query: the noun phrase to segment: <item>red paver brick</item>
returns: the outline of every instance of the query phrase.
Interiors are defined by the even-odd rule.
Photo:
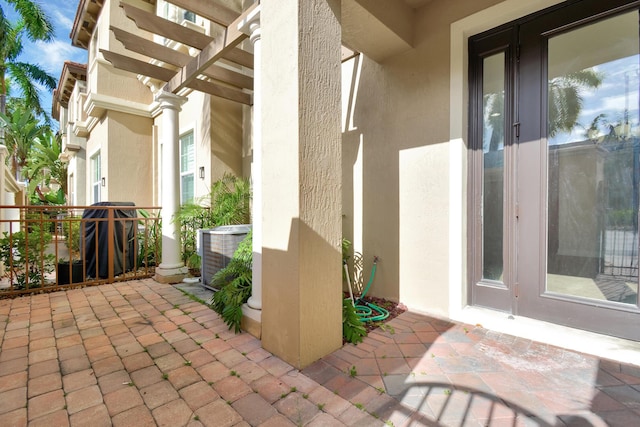
[[[230,375],[230,370],[220,362],[216,361],[215,362],[205,365],[199,368],[197,368],[197,372],[201,375],[204,380],[208,382],[214,383]]]
[[[60,373],[56,372],[31,379],[28,383],[28,398],[32,398],[32,397],[52,391],[58,389],[62,388],[62,382]]]
[[[216,357],[219,361],[229,368],[233,368],[241,363],[247,361],[246,357],[236,350],[232,348],[226,351],[217,354]]]
[[[49,374],[55,372],[59,372],[59,364],[57,359],[52,359],[44,362],[36,363],[38,364],[29,365],[28,372],[29,378],[36,378],[40,376]]]
[[[293,423],[281,414],[277,414],[266,421],[259,426],[262,427],[293,427],[298,426]],[[345,424],[340,424],[343,426]]]
[[[153,333],[146,334],[141,336],[137,336],[138,342],[144,347],[148,347],[154,344],[165,342],[161,335],[157,332],[153,332]]]
[[[168,373],[168,379],[174,388],[178,390],[186,386],[193,384],[202,379],[200,375],[196,371],[193,367],[189,366],[183,366],[174,370],[173,370]]]
[[[157,408],[152,411],[153,416],[159,426],[174,427],[172,426],[186,425],[193,416],[193,412],[182,399],[176,399]]]
[[[246,360],[233,367],[233,369],[244,381],[249,383],[254,381],[268,374],[264,369],[254,362],[249,360]]]
[[[147,407],[152,410],[164,404],[179,398],[178,394],[174,387],[167,381],[163,381],[140,389],[140,393]]]
[[[27,386],[13,389],[0,393],[0,414],[9,412],[21,408],[25,408],[27,401]]]
[[[72,414],[103,403],[102,393],[97,385],[94,385],[68,393],[66,397],[68,414]]]
[[[279,379],[270,375],[266,375],[250,384],[253,390],[254,390],[267,401],[272,404],[290,391],[291,387]]]
[[[128,387],[126,388],[120,389],[103,396],[104,401],[111,416],[114,416],[127,410],[143,404],[143,400],[138,391],[135,387]]]
[[[121,370],[100,377],[98,381],[99,386],[102,394],[107,394],[122,388],[129,387],[133,385],[132,380],[127,372],[123,370]]]
[[[5,413],[0,413],[0,425],[5,426],[13,426],[18,427],[27,426],[27,408],[21,408]]]
[[[47,328],[35,330],[30,330],[29,333],[30,340],[36,340],[44,338],[53,337],[54,337],[54,331],[52,327]]]
[[[156,423],[151,413],[147,407],[143,405],[140,405],[125,411],[117,415],[112,418],[113,427],[129,427],[133,426],[140,427],[156,427]]]
[[[80,344],[76,344],[78,345],[74,345],[67,347],[63,348],[59,348],[58,353],[58,360],[62,361],[74,358],[85,356],[86,352],[84,346]]]
[[[320,386],[309,393],[309,400],[317,405],[322,405],[324,411],[336,417],[342,414],[346,410],[352,406],[350,402],[327,389],[324,387]]]
[[[124,366],[121,361],[120,357],[116,356],[112,356],[107,358],[97,361],[93,363],[92,367],[97,377],[121,370],[123,370]]]
[[[7,350],[3,349],[0,353],[0,363],[4,363],[4,362],[13,360],[21,358],[27,358],[29,353],[29,349],[26,345],[22,347],[18,347]]]
[[[155,365],[129,373],[132,380],[138,388],[142,388],[147,386],[158,382],[163,381],[162,373]]]
[[[184,355],[184,358],[191,363],[192,368],[197,368],[213,362],[216,360],[208,351],[200,348]]]
[[[62,382],[64,390],[67,393],[96,384],[97,384],[97,380],[94,373],[92,369],[88,369],[69,374],[62,377]]]
[[[274,356],[262,360],[258,363],[261,367],[274,376],[279,377],[290,371],[294,369],[291,365]]]
[[[307,399],[305,399],[298,392],[290,394],[283,399],[275,403],[275,407],[280,413],[284,415],[290,420],[298,425],[304,425],[313,419],[318,414],[319,410],[317,406]]]
[[[195,411],[196,414],[203,425],[207,427],[226,427],[235,425],[243,419],[231,406],[219,399]]]
[[[155,363],[162,372],[168,373],[168,372],[178,368],[184,366],[185,360],[183,357],[176,353],[171,353],[164,356],[155,359]]]
[[[32,351],[43,349],[50,347],[53,347],[57,345],[55,338],[51,337],[46,337],[48,338],[44,338],[30,341],[29,346],[29,350]],[[3,351],[4,353],[4,349],[3,347]]]
[[[93,348],[87,351],[87,356],[92,363],[99,361],[112,356],[117,356],[115,349],[109,344],[104,346]]]
[[[182,355],[195,351],[201,348],[195,341],[190,338],[188,338],[173,343],[173,347],[174,347],[176,351]]]
[[[121,357],[125,357],[144,352],[144,348],[137,342],[132,342],[116,346],[116,351]]]
[[[232,406],[239,414],[243,419],[251,425],[258,425],[277,414],[277,411],[257,393],[252,393],[234,402]]]
[[[246,395],[252,392],[251,388],[243,381],[235,376],[229,376],[214,383],[213,386],[223,400],[233,402]]]
[[[219,353],[226,351],[233,348],[222,339],[217,338],[203,343],[201,347],[205,349],[215,356]]]
[[[180,330],[172,330],[174,331],[167,332],[162,334],[163,338],[170,344],[174,344],[187,339],[189,338],[188,335]]]
[[[317,382],[300,372],[301,371],[293,370],[284,375],[280,376],[279,380],[290,387],[295,387],[299,391],[303,393],[309,393],[320,385]]]
[[[109,427],[112,425],[111,418],[105,405],[100,403],[99,405],[93,406],[71,415],[69,418],[71,427]]]
[[[83,343],[87,351],[98,348],[106,346],[111,346],[111,342],[107,335],[101,334],[103,335],[98,335],[85,339]]]
[[[26,335],[17,337],[5,339],[2,344],[2,348],[4,350],[2,351],[20,347],[25,347],[29,345],[29,337]]]
[[[179,392],[180,396],[184,399],[188,406],[194,411],[199,408],[219,398],[219,396],[215,390],[204,381],[200,381],[183,388]]]
[[[30,365],[49,360],[56,359],[58,355],[55,347],[47,348],[30,352],[28,359]]]
[[[0,377],[0,393],[17,388],[26,387],[27,385],[27,371],[22,371],[16,373]]]
[[[66,348],[82,344],[82,337],[79,335],[70,335],[56,340],[56,346],[60,349]]]
[[[129,356],[125,357],[121,360],[128,372],[132,372],[141,369],[154,365],[154,362],[150,356],[146,352],[142,352]]]
[[[29,424],[30,427],[69,427],[69,422],[68,415],[66,410],[62,409],[30,421]]]
[[[63,409],[66,404],[63,391],[60,389],[31,398],[28,402],[28,417],[30,421],[44,415],[52,413],[58,410]]]
[[[146,348],[150,356],[155,359],[166,355],[174,352],[174,351],[170,344],[164,341],[154,344],[150,345]]]
[[[66,360],[60,361],[60,365],[61,371],[63,375],[67,375],[76,372],[88,369],[91,367],[91,363],[86,355],[72,358]]]

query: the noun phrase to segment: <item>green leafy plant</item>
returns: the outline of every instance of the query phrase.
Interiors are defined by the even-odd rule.
[[[213,183],[209,195],[199,199],[194,203],[183,205],[176,214],[173,219],[179,226],[181,230],[181,252],[182,260],[190,269],[199,269],[201,258],[196,252],[197,244],[197,230],[211,228],[217,226],[227,225],[246,224],[250,223],[250,204],[251,198],[250,183],[247,178],[237,177],[227,173],[219,180]]]
[[[52,240],[52,236],[46,229],[49,223],[39,222],[29,226],[27,232],[23,231],[15,232],[11,234],[4,232],[3,237],[0,241],[0,259],[4,265],[12,285],[17,289],[36,288],[46,283],[45,275],[53,271],[55,264],[55,254],[45,254],[45,250]]]
[[[252,276],[252,232],[250,231],[245,238],[239,245],[232,258],[226,266],[215,274],[211,281],[211,286],[220,290],[213,294],[211,301],[211,306],[222,318],[229,327],[229,330],[233,328],[236,333],[240,332],[240,328],[242,316],[242,306],[249,298],[251,294]]]
[[[343,308],[342,312],[343,316],[343,337],[345,341],[354,344],[360,343],[367,334],[367,333],[362,321],[357,314],[355,308],[350,299],[343,299]]]
[[[138,209],[138,212],[143,219],[139,220],[139,224],[143,227],[143,232],[138,234],[138,249],[139,253],[138,258],[139,265],[154,266],[161,260],[162,250],[162,218],[153,219],[151,214],[144,209]]]

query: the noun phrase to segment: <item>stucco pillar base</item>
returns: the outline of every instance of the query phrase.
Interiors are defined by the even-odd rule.
[[[184,266],[180,267],[174,268],[165,268],[157,267],[155,273],[154,280],[160,283],[169,284],[174,284],[182,282],[184,278],[188,277],[188,268]]]
[[[253,336],[259,339],[261,338],[262,328],[261,310],[254,309],[250,307],[246,304],[242,305],[242,310],[243,316],[241,322],[241,328]]]

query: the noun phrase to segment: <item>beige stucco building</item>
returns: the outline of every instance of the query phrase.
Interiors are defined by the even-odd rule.
[[[116,0],[105,0],[102,6],[81,0],[72,36],[74,44],[88,49],[86,79],[61,76],[61,82],[76,82],[58,95],[69,158],[76,204],[107,200],[135,201],[137,205],[167,205],[162,174],[169,166],[163,152],[169,144],[194,145],[189,170],[172,169],[180,178],[181,195],[188,187],[195,197],[206,194],[208,184],[226,172],[251,176],[254,187],[254,285],[259,293],[247,309],[247,327],[262,337],[264,347],[296,366],[304,366],[341,345],[341,297],[340,240],[346,236],[363,258],[358,280],[368,280],[374,256],[380,257],[371,294],[403,303],[412,309],[464,321],[488,314],[504,322],[510,314],[639,341],[638,329],[630,326],[640,319],[638,300],[638,164],[619,160],[633,157],[638,143],[638,4],[630,1],[503,0],[323,0],[261,1],[217,0],[209,12],[215,16],[218,3],[240,16],[226,27],[192,13],[202,2],[125,0],[132,5],[212,37],[212,44],[200,49],[165,40],[159,29],[141,30]],[[124,48],[114,33],[120,29],[198,58],[215,59],[223,68],[253,79],[253,85],[221,84],[252,98],[217,96],[189,87],[191,65],[175,66]],[[238,45],[256,59],[252,67],[216,57],[232,35],[244,32],[248,38]],[[170,70],[166,80],[157,78],[162,72],[118,59],[115,66],[105,58],[105,51]],[[161,92],[173,88],[180,97],[169,102],[181,111],[169,120]],[[556,101],[574,112],[573,116],[553,110]],[[627,213],[630,221],[611,222]],[[99,152],[100,174],[93,166]],[[201,74],[196,80],[216,82]],[[191,172],[193,186],[186,186]]]

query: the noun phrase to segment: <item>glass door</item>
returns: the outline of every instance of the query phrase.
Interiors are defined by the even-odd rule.
[[[638,1],[620,0],[567,2],[473,38],[469,42],[470,85],[469,230],[469,276],[471,303],[529,317],[617,336],[640,340],[640,312],[638,295],[640,167],[640,34]]]
[[[517,302],[517,313],[563,324],[640,340],[640,329],[632,325],[640,320],[638,305],[638,211],[640,175],[639,80],[640,69],[639,18],[637,7],[609,11],[597,9],[612,8],[614,4],[601,5],[594,1],[583,1],[526,23],[520,27],[521,53],[518,81],[521,128],[517,166],[517,197],[519,206],[517,279],[520,291]]]

